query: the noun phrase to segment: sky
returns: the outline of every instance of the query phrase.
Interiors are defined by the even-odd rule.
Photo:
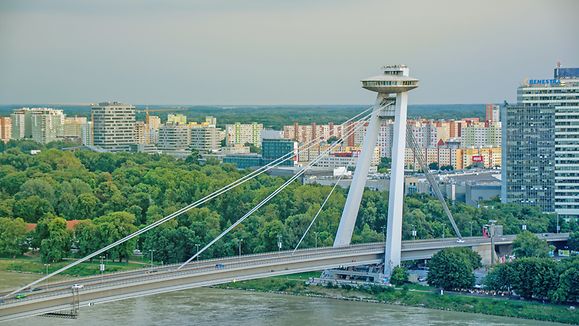
[[[387,0],[82,0],[1,0],[0,5],[0,104],[39,103],[88,103],[111,100],[134,104],[252,105],[287,104],[372,104],[376,95],[360,88],[360,80],[380,73],[380,66],[391,64],[407,64],[412,76],[420,79],[420,86],[409,95],[409,104],[443,104],[498,103],[515,100],[517,86],[526,78],[552,78],[553,67],[559,62],[564,66],[579,67],[579,0],[487,0],[483,1],[441,0],[391,1]]]

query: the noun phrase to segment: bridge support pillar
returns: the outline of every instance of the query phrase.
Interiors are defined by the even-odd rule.
[[[380,124],[380,113],[384,99],[384,94],[378,94],[376,102],[373,108],[373,112],[367,127],[363,142],[363,145],[356,166],[340,222],[334,243],[334,247],[346,246],[350,245],[351,240],[362,197],[364,190],[378,136]]]
[[[394,124],[392,150],[391,175],[390,180],[388,213],[386,243],[385,249],[384,276],[389,277],[394,267],[400,265],[401,256],[402,223],[404,188],[404,165],[406,142],[406,127],[408,92],[401,92],[396,95],[395,117]]]

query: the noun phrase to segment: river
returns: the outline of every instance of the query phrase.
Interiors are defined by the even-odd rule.
[[[132,299],[82,308],[78,320],[70,320],[42,317],[26,318],[4,324],[21,326],[32,325],[62,326],[73,325],[91,326],[96,325],[228,325],[298,325],[302,326],[317,325],[449,325],[510,325],[514,326],[539,325],[562,325],[554,323],[549,323],[520,319],[454,312],[381,304],[344,301],[332,299],[304,297],[232,290],[201,288]]]

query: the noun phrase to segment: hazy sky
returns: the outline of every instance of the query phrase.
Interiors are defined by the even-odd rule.
[[[421,86],[410,94],[410,103],[481,103],[514,100],[517,85],[525,78],[550,78],[556,62],[561,61],[564,66],[579,66],[579,1],[486,0],[482,1],[294,0],[50,0],[0,0],[0,103],[72,103],[117,100],[134,104],[361,104],[374,102],[374,94],[360,88],[359,79],[377,74],[381,65],[403,63],[409,65],[412,76],[421,79]]]

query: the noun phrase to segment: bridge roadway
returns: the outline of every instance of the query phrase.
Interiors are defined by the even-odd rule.
[[[360,265],[377,264],[383,261],[384,243],[369,243],[336,248],[330,247],[314,248],[298,250],[294,253],[286,251],[238,256],[192,262],[181,270],[177,270],[178,264],[162,266],[74,279],[40,286],[27,293],[23,299],[7,298],[0,302],[0,321],[4,321],[58,311],[71,311],[73,297],[71,286],[78,283],[83,286],[78,292],[79,306],[84,306],[161,293],[239,281],[332,268]],[[402,241],[402,260],[427,259],[441,249],[451,247],[472,247],[490,244],[490,239],[481,237],[470,237],[460,244],[456,238]],[[559,234],[539,234],[540,238],[553,242],[568,240],[568,233]],[[516,236],[509,235],[495,237],[495,245],[511,244]]]

